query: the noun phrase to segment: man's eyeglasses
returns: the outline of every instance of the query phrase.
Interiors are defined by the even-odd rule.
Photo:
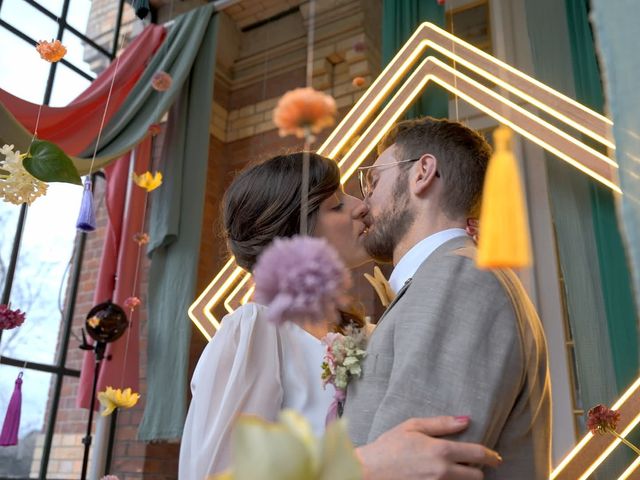
[[[374,168],[379,168],[397,165],[400,164],[418,161],[422,157],[417,157],[419,158],[405,160],[383,164],[377,165],[367,166],[358,168],[358,176],[359,184],[361,192],[364,200],[371,194],[373,186],[372,185],[372,181],[371,173]],[[439,178],[440,176],[439,172],[436,169],[435,176]]]

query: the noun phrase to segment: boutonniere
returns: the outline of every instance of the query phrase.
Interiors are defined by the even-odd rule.
[[[322,340],[325,346],[325,353],[323,362],[321,379],[325,388],[327,384],[333,385],[335,389],[334,400],[331,405],[326,420],[327,424],[341,416],[346,395],[347,386],[350,380],[361,375],[361,364],[366,354],[366,345],[367,337],[362,328],[346,327],[344,335],[339,333],[329,333]]]

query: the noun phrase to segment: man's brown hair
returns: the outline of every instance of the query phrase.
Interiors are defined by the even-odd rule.
[[[441,208],[449,218],[462,218],[478,216],[484,180],[489,159],[491,155],[491,147],[479,133],[457,122],[429,117],[422,117],[417,119],[407,120],[397,123],[378,145],[379,154],[394,144],[397,148],[397,161],[418,158],[425,154],[432,154],[437,160],[437,169],[444,186]],[[412,163],[402,165],[404,171],[408,171]]]

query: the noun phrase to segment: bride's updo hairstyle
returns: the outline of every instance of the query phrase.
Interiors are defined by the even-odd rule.
[[[237,264],[248,271],[252,271],[257,259],[264,249],[277,237],[291,237],[300,233],[301,190],[303,156],[302,151],[284,155],[279,155],[268,160],[248,167],[237,175],[225,193],[222,204],[223,212],[224,232],[228,246],[235,258]],[[320,204],[336,192],[340,186],[340,172],[336,162],[314,153],[309,153],[308,233],[313,234]]]

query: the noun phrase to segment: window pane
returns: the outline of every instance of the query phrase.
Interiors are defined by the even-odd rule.
[[[20,207],[10,204],[6,202],[0,201],[0,292],[3,290],[6,277],[6,273],[9,263],[14,240]]]
[[[0,70],[0,87],[12,94],[25,100],[38,104],[42,103],[50,68],[50,64],[40,58],[34,47],[4,28],[0,27],[0,65],[4,65]]]
[[[23,378],[22,391],[22,404],[18,445],[0,448],[0,478],[37,478],[39,462],[37,456],[34,460],[34,454],[38,448],[37,444],[42,445],[42,439],[44,431],[45,414],[48,404],[49,391],[53,376],[52,374],[25,369]],[[6,412],[14,387],[17,376],[21,369],[3,364],[0,368],[0,412]],[[36,464],[35,474],[30,474]],[[40,456],[42,450],[40,446]]]
[[[50,103],[51,106],[58,107],[66,106],[89,86],[91,82],[64,65],[58,64],[55,76]]]
[[[81,475],[81,470],[84,448],[82,441],[86,433],[89,410],[77,408],[75,405],[78,386],[78,378],[72,377],[64,377],[62,385],[59,407],[56,418],[47,471],[46,479],[79,479]],[[89,465],[91,465],[92,458],[96,451],[96,442],[94,436],[93,443],[90,450]],[[96,422],[102,417],[96,412],[93,418],[93,429],[91,433],[95,433]],[[41,460],[36,456],[35,460],[39,468]],[[32,477],[37,478],[36,472],[32,471]],[[111,417],[101,420],[109,422]],[[54,393],[51,390],[50,396]]]
[[[26,320],[22,326],[3,333],[0,344],[3,356],[49,364],[54,363],[61,320],[61,312],[67,281],[67,266],[71,256],[76,232],[75,225],[83,187],[57,183],[50,185],[47,195],[36,200],[29,209],[27,216],[11,297],[12,306],[26,312]]]
[[[120,0],[103,0],[99,2],[88,0],[71,0],[69,15],[69,23],[79,31],[110,52],[112,51],[116,25],[118,20],[117,16]]]
[[[58,24],[53,20],[35,8],[28,4],[23,0],[3,0],[0,12],[0,18],[25,34],[35,41],[42,40],[51,40],[56,38],[58,31]],[[3,49],[5,48],[3,43]]]

